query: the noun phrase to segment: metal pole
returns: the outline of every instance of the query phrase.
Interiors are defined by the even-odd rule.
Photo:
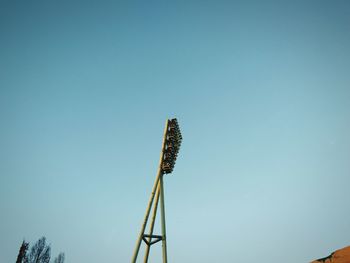
[[[167,263],[167,253],[166,236],[166,232],[165,215],[165,211],[164,196],[163,177],[162,175],[160,178],[160,193],[161,213],[161,217],[162,235],[163,239],[162,240],[163,261],[163,263]]]
[[[157,175],[152,191],[149,201],[148,205],[142,226],[136,245],[132,259],[131,263],[136,263],[137,258],[141,243],[142,239],[147,223],[150,212],[151,207],[153,202],[157,186],[159,181],[163,174],[161,165],[162,165],[166,143],[166,139],[168,128],[168,119],[166,122],[164,131],[163,136],[162,149],[161,151],[159,165]]]
[[[151,221],[150,225],[149,234],[150,237],[148,239],[149,243],[150,243],[152,238],[151,237],[153,233],[154,226],[156,217],[158,204],[160,192],[160,184],[158,183],[157,191],[156,196],[155,202],[153,208],[153,212]],[[148,261],[149,254],[151,245],[150,244],[145,247],[147,248],[146,249],[144,259],[144,263],[147,263]]]

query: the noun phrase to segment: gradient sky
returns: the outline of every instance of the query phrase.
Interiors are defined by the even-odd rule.
[[[194,263],[307,262],[350,244],[350,1],[175,1],[171,3],[160,2],[112,1],[33,1],[1,0],[0,8],[0,262],[14,262],[23,238],[33,243],[43,235],[52,244],[52,256],[65,251],[67,263],[130,262],[157,168],[165,118],[178,117],[184,138],[174,173],[165,177],[165,183],[169,263]],[[161,262],[161,245],[157,244],[152,247],[151,262]]]

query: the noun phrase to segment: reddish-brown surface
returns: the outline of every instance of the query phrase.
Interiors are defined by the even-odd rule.
[[[320,259],[310,262],[313,263],[350,263],[350,246],[349,246],[342,249],[336,251],[329,256],[322,259]]]

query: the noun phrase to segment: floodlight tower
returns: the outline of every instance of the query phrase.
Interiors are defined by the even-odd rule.
[[[142,241],[144,241],[146,245],[144,260],[144,263],[147,263],[151,246],[157,242],[162,241],[162,245],[163,263],[167,263],[166,229],[165,220],[164,190],[163,183],[163,175],[166,174],[172,173],[182,140],[180,129],[176,118],[166,121],[163,137],[163,141],[158,170],[156,178],[147,207],[146,212],[139,236],[137,241],[132,260],[131,263],[136,263],[137,258]],[[159,199],[160,199],[161,219],[161,235],[154,235],[153,232],[157,211]],[[148,234],[144,234],[154,199],[155,201],[153,208],[151,221]]]

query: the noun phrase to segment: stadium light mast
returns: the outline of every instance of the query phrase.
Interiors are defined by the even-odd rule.
[[[144,260],[144,263],[147,263],[151,246],[157,242],[162,241],[162,247],[163,263],[167,263],[166,227],[165,220],[164,190],[163,181],[163,175],[166,174],[172,173],[182,140],[182,137],[178,123],[176,118],[166,121],[163,137],[162,147],[157,175],[151,194],[146,211],[146,212],[140,233],[137,240],[131,263],[136,263],[142,240],[146,245]],[[157,211],[159,199],[160,199],[161,221],[161,235],[154,235],[153,232]],[[152,217],[151,220],[148,234],[145,234],[145,232],[152,205],[153,205]],[[154,199],[155,199],[155,203],[153,204]]]

